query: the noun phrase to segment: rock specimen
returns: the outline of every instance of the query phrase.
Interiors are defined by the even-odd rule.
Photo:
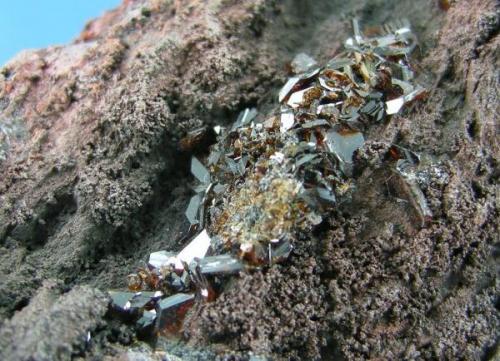
[[[498,5],[493,1],[248,1],[124,1],[120,7],[89,23],[77,40],[70,45],[23,52],[0,69],[0,360],[93,358],[152,359],[257,359],[489,359],[497,355],[498,171]],[[174,254],[157,254],[150,262],[157,262],[165,256],[180,260],[179,253],[202,229],[222,247],[202,259],[193,278],[200,285],[206,277],[218,297],[211,302],[199,302],[180,273],[171,280],[181,294],[195,296],[180,331],[181,341],[160,337],[154,349],[136,338],[135,327],[151,328],[153,316],[183,302],[151,306],[136,290],[123,305],[145,303],[140,326],[104,315],[106,299],[97,289],[126,288],[128,273],[140,267],[147,271],[147,255],[164,249]],[[344,51],[344,40],[351,37],[348,47],[369,46],[386,60],[412,50],[411,67],[398,74],[378,72],[380,86],[390,77],[393,94],[382,99],[361,92],[350,103],[368,123],[355,129],[339,129],[333,118],[355,116],[323,98],[328,93],[337,93],[338,81],[343,88],[345,63],[330,64],[331,72],[314,74],[314,67],[325,65]],[[294,153],[282,143],[245,155],[252,138],[252,125],[262,124],[262,131],[315,143],[322,154],[301,149]],[[251,214],[248,197],[280,221],[254,224],[238,217],[238,213]],[[305,182],[321,212],[300,208],[300,182]],[[369,62],[352,70],[357,84],[371,82]],[[395,30],[405,28],[402,18],[409,18],[415,39],[403,30],[404,44],[394,45]],[[232,267],[254,267],[243,272],[219,275],[221,254]],[[210,156],[209,149],[228,149],[219,138],[232,133],[226,144],[241,154]],[[270,201],[260,190],[259,167],[270,191],[281,196]],[[290,165],[298,170],[297,177],[279,178],[272,175]],[[272,265],[255,250],[261,245],[268,255],[271,244],[271,256],[282,255]],[[300,174],[304,169],[327,169],[323,156],[331,161],[331,172]],[[288,221],[303,214],[309,216],[297,225]],[[145,279],[128,278],[137,290]],[[44,337],[44,325],[51,325],[51,338]],[[381,44],[361,43],[382,36]],[[291,249],[280,235],[288,232]],[[192,186],[191,163],[198,182]],[[388,24],[382,34],[376,25]],[[361,19],[353,29],[351,18]],[[315,117],[305,114],[315,107]],[[417,84],[426,89],[424,98]]]

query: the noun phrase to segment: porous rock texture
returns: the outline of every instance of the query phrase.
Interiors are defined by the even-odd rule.
[[[89,23],[73,44],[20,53],[0,70],[0,129],[4,136],[0,153],[0,360],[45,360],[94,359],[118,360],[203,359],[300,359],[347,360],[456,359],[477,360],[498,358],[498,224],[498,184],[499,6],[494,0],[419,1],[401,0],[308,1],[290,0],[211,1],[125,0],[120,7]],[[159,339],[156,344],[137,343],[130,327],[105,314],[106,289],[125,287],[125,278],[152,250],[181,248],[175,241],[188,227],[183,214],[190,195],[189,159],[193,151],[202,158],[207,149],[180,150],[178,142],[186,132],[202,125],[229,124],[244,107],[256,106],[262,113],[277,101],[277,91],[286,79],[286,63],[303,50],[324,62],[342,49],[342,41],[352,34],[349,20],[356,15],[365,28],[407,16],[421,42],[415,55],[420,81],[430,90],[427,98],[404,113],[370,129],[366,145],[355,154],[360,165],[353,180],[358,190],[351,203],[338,208],[315,232],[299,242],[288,263],[235,277],[215,303],[196,306],[186,319],[185,339],[178,341]],[[381,166],[381,153],[393,141],[423,155],[419,183],[434,215],[423,228],[418,217],[403,205],[410,200],[389,190],[390,177]]]

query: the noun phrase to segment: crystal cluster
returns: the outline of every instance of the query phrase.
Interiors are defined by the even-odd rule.
[[[309,231],[321,223],[326,212],[349,198],[353,189],[352,174],[354,153],[364,144],[366,131],[371,124],[384,121],[410,103],[424,96],[425,90],[413,82],[414,74],[408,62],[408,55],[416,45],[416,39],[407,23],[385,26],[379,37],[367,38],[360,32],[358,22],[353,20],[354,36],[345,42],[345,51],[321,66],[307,54],[298,54],[289,67],[294,72],[278,94],[278,108],[264,116],[255,109],[245,109],[231,127],[214,127],[217,139],[204,163],[192,157],[191,171],[198,183],[186,211],[192,237],[181,252],[158,251],[150,255],[147,267],[129,277],[129,293],[112,293],[114,309],[137,316],[139,328],[151,327],[155,330],[171,330],[179,325],[187,309],[195,302],[213,300],[217,295],[217,283],[224,276],[285,261],[293,251],[300,234]],[[411,166],[419,162],[417,155],[393,144],[388,155],[394,160],[404,185],[415,198],[415,205],[425,217],[431,216],[421,192],[411,180]],[[199,139],[203,131],[196,130],[192,133]],[[183,144],[191,143],[188,138]]]

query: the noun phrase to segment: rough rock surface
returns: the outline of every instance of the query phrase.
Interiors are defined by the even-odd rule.
[[[78,39],[70,45],[20,53],[0,70],[0,234],[0,344],[3,352],[17,359],[161,359],[166,351],[185,359],[213,359],[213,353],[228,359],[248,359],[252,354],[277,359],[491,359],[498,355],[498,264],[499,248],[498,182],[499,8],[495,0],[449,1],[271,1],[198,1],[126,0],[120,7],[89,23]],[[351,34],[349,19],[356,15],[367,28],[400,17],[409,17],[421,42],[416,55],[421,79],[431,92],[426,100],[390,122],[371,129],[369,140],[357,155],[363,165],[355,181],[359,191],[352,203],[335,212],[324,226],[299,245],[289,264],[242,276],[216,302],[198,307],[189,317],[186,333],[190,348],[160,340],[155,351],[147,345],[131,348],[135,336],[127,326],[103,316],[105,299],[100,291],[124,286],[125,277],[151,250],[180,248],[174,241],[188,226],[183,214],[190,194],[189,153],[179,149],[178,142],[185,132],[202,124],[229,124],[245,106],[256,106],[264,113],[286,78],[286,63],[303,50],[323,62],[341,49],[342,41]],[[423,229],[387,188],[387,176],[377,165],[383,142],[396,142],[422,154],[427,160],[419,182],[435,217]],[[85,334],[95,330],[89,345]],[[448,11],[437,3],[450,4]]]
[[[66,294],[61,295],[60,285],[53,281],[48,280],[44,282],[37,294],[31,299],[29,305],[5,322],[0,330],[0,359],[5,360],[71,360],[71,356],[85,351],[83,347],[91,340],[91,334],[102,321],[102,317],[107,311],[108,299],[101,291],[85,286],[76,286]]]

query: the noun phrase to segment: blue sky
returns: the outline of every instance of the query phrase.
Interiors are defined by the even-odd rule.
[[[77,36],[83,28],[87,20],[99,16],[105,11],[113,8],[120,4],[121,0],[0,0],[0,67],[22,49],[33,48],[42,48],[54,44],[63,44],[69,42]]]

